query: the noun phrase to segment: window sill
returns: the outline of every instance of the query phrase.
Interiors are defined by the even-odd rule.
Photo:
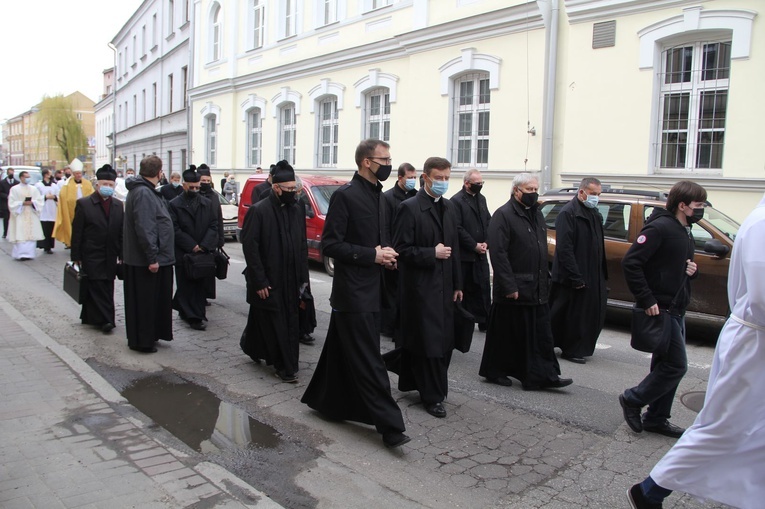
[[[287,40],[291,39],[295,39],[297,38],[297,34],[293,34],[293,35],[286,36],[282,36],[279,40],[279,42],[287,41]]]
[[[179,30],[183,30],[189,26],[190,24],[190,20],[186,20],[179,28]]]
[[[133,63],[131,66],[131,67],[134,71],[137,67],[137,63]]]
[[[146,60],[147,56],[148,55],[144,53],[140,58],[140,59],[142,62]]]
[[[205,69],[208,69],[216,67],[226,63],[228,59],[223,59],[221,60],[217,60],[206,63],[204,66]]]
[[[175,32],[173,31],[168,36],[167,35],[165,39],[168,43],[169,42],[175,37]]]
[[[386,5],[375,8],[371,8],[368,10],[362,12],[362,15],[364,15],[372,13],[376,13],[382,10],[387,8],[391,8],[394,4],[388,4],[390,5]]]
[[[159,45],[155,44],[150,48],[150,52],[153,52],[157,50]]]

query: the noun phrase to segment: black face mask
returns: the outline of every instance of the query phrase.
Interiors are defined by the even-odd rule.
[[[531,207],[537,204],[539,196],[537,192],[527,193],[523,192],[520,200],[523,205],[527,207]]]
[[[184,191],[187,198],[192,200],[197,198],[200,191],[196,190],[188,189]]]
[[[695,208],[691,210],[693,210],[693,214],[691,216],[687,216],[686,215],[688,224],[694,224],[699,222],[704,216],[704,208]]]
[[[280,202],[285,205],[293,205],[296,201],[296,191],[282,191],[279,197]]]
[[[200,186],[200,192],[204,193],[202,194],[210,192],[212,190],[212,186],[211,183],[201,183]]]
[[[378,181],[382,182],[388,179],[392,171],[392,165],[379,165],[378,169],[375,175]]]
[[[483,187],[483,185],[481,184],[470,184],[470,188],[471,192],[477,195],[478,194],[480,194]]]

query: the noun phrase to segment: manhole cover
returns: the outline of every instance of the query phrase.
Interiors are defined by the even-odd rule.
[[[684,406],[697,413],[700,412],[703,407],[704,402],[706,393],[705,391],[692,391],[683,394],[680,398],[680,400]]]

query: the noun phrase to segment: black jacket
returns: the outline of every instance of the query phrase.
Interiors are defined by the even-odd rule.
[[[552,268],[552,277],[553,281],[565,286],[577,288],[584,284],[589,287],[598,288],[598,281],[607,279],[607,266],[605,252],[602,216],[597,209],[587,209],[578,197],[574,197],[570,202],[563,206],[555,220],[556,240],[556,248]]]
[[[183,263],[183,256],[192,252],[196,245],[206,251],[214,251],[217,246],[217,216],[213,204],[200,194],[196,199],[198,203],[195,211],[186,195],[180,195],[169,202],[169,209],[174,227],[175,245],[175,258],[179,264]]]
[[[89,279],[98,280],[113,280],[116,274],[116,268],[117,260],[122,258],[124,212],[122,202],[110,197],[109,214],[108,218],[102,206],[102,200],[98,192],[76,200],[75,211],[72,227],[71,248],[71,260],[82,262],[82,269]]]
[[[417,190],[415,189],[408,191],[403,190],[396,182],[393,188],[383,193],[387,207],[387,216],[388,222],[392,225],[395,219],[395,214],[399,204],[408,199],[417,195]],[[391,236],[393,231],[391,227]]]
[[[400,320],[403,346],[409,350],[429,358],[440,357],[452,350],[454,329],[453,320],[453,292],[461,289],[460,261],[458,245],[457,221],[453,204],[447,199],[441,197],[439,206],[422,188],[413,199],[399,204],[394,224],[393,247],[398,251]],[[436,259],[435,246],[440,243],[452,248],[452,255],[446,260]],[[439,212],[438,207],[443,207],[443,219]]]
[[[14,177],[9,183],[8,178],[3,178],[0,182],[0,217],[4,218],[9,217],[8,201],[10,190],[13,186],[17,185],[21,182]]]
[[[622,267],[627,285],[635,297],[637,306],[645,309],[658,303],[661,309],[668,309],[674,297],[679,292],[675,308],[675,312],[684,313],[690,301],[690,279],[696,278],[698,272],[690,278],[685,277],[686,259],[694,260],[694,242],[692,234],[667,209],[656,207],[648,219],[635,242],[626,253],[622,261]]]
[[[216,214],[217,220],[217,225],[216,227],[218,240],[217,241],[217,247],[223,247],[225,244],[225,240],[223,219],[221,202],[217,193],[212,189],[207,192],[200,191],[200,196],[201,196],[209,200]]]
[[[460,254],[462,262],[475,262],[478,254],[475,250],[476,244],[486,242],[491,215],[488,209],[486,199],[481,193],[471,196],[464,188],[453,196],[450,200],[456,207],[458,225]]]
[[[175,187],[170,183],[160,187],[160,192],[165,199],[169,202],[176,197],[182,194],[184,190],[182,186]]]
[[[254,187],[251,192],[251,206],[255,205],[258,202],[271,190],[272,184],[267,181],[262,182]]]
[[[528,210],[513,197],[509,201],[497,210],[490,221],[488,238],[491,249],[491,262],[494,270],[493,291],[495,302],[501,302],[520,305],[539,305],[548,303],[550,284],[548,263],[546,227],[543,215],[536,206]],[[519,291],[518,300],[507,299],[506,296]]]
[[[376,246],[390,246],[386,207],[379,183],[372,184],[355,172],[351,181],[338,189],[331,197],[322,237],[321,248],[323,254],[335,259],[335,272],[330,300],[333,309],[345,312],[379,312],[381,307],[383,266],[375,263]]]
[[[123,257],[125,263],[132,266],[140,266],[147,267],[156,262],[161,266],[169,266],[175,264],[174,245],[174,232],[173,223],[168,210],[167,203],[151,183],[140,176],[126,180],[126,186],[129,191],[125,204],[125,215],[123,235]]]
[[[272,194],[261,200],[254,206],[249,208],[245,217],[240,239],[247,266],[245,274],[247,282],[247,302],[256,307],[283,311],[290,316],[298,314],[298,298],[300,287],[309,281],[305,219],[304,207],[299,203],[289,206],[283,206],[277,196]],[[268,299],[260,299],[254,292],[271,286]],[[289,282],[295,282],[295,287],[287,288]]]

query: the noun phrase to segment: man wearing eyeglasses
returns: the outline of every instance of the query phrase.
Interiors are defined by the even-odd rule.
[[[381,140],[369,139],[359,143],[354,157],[358,170],[349,183],[341,187],[332,195],[321,242],[322,253],[335,259],[335,272],[330,300],[332,311],[326,340],[312,379],[301,401],[331,419],[355,421],[374,425],[388,447],[397,447],[409,442],[400,409],[391,395],[390,382],[380,351],[380,333],[379,326],[384,270],[395,267],[397,254],[391,246],[381,182],[388,178],[392,170],[389,145]]]
[[[248,209],[243,225],[241,236],[243,251],[246,261],[247,301],[250,305],[247,325],[242,335],[240,345],[243,351],[258,363],[263,358],[268,365],[274,365],[276,376],[284,382],[297,383],[300,332],[299,321],[300,293],[305,291],[309,282],[305,219],[304,209],[296,201],[297,184],[294,171],[287,161],[279,161],[276,166],[270,194]]]

